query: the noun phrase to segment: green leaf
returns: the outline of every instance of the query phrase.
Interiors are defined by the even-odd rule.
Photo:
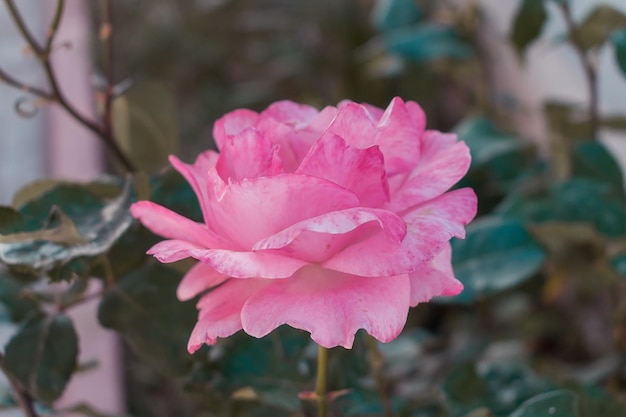
[[[23,286],[17,281],[12,278],[6,270],[0,268],[0,303],[4,305],[9,314],[10,319],[15,322],[19,322],[25,318],[30,313],[38,312],[38,307],[32,300],[28,299],[23,296]]]
[[[626,27],[616,31],[611,35],[611,39],[613,46],[615,50],[615,55],[618,65],[622,71],[625,77],[626,75]]]
[[[39,225],[31,219],[24,218],[21,213],[10,207],[0,206],[0,235],[6,235],[15,233],[19,233],[37,230]]]
[[[619,237],[626,234],[626,208],[622,194],[607,184],[585,178],[575,178],[565,182],[553,184],[544,189],[537,190],[530,192],[517,192],[512,194],[497,208],[496,213],[501,215],[514,217],[528,222],[541,223],[548,221],[583,222],[591,223],[602,234],[612,237]]]
[[[389,31],[412,24],[417,22],[421,15],[421,12],[415,0],[378,0],[372,12],[372,19],[376,28],[380,31]]]
[[[453,28],[446,26],[431,24],[421,24],[408,28],[399,29],[385,34],[383,39],[388,49],[392,52],[410,60],[423,63],[441,59],[467,59],[473,54],[468,44],[461,40]]]
[[[578,28],[578,40],[583,48],[587,50],[591,48],[602,46],[608,39],[613,31],[626,27],[626,15],[620,11],[608,5],[599,5],[590,12]]]
[[[53,215],[59,218],[59,224],[51,228],[46,228],[29,232],[20,232],[9,234],[0,235],[0,243],[10,244],[41,240],[62,244],[73,245],[86,243],[85,239],[78,230],[71,219],[62,212],[54,210]]]
[[[152,178],[150,185],[152,192],[151,201],[164,206],[184,216],[196,221],[202,221],[203,216],[196,196],[193,190],[187,181],[176,171],[170,168]]]
[[[104,294],[98,310],[98,319],[103,326],[118,331],[141,358],[162,372],[169,375],[181,375],[188,371],[192,358],[186,350],[187,341],[197,317],[196,311],[192,302],[182,303],[176,299],[176,289],[181,277],[177,272],[159,264],[153,264],[136,270],[121,279]]]
[[[607,183],[614,187],[615,191],[622,194],[626,198],[624,194],[624,177],[621,169],[616,160],[604,145],[596,141],[585,141],[577,144],[573,147],[572,163],[573,175],[578,176],[585,177]]]
[[[578,417],[578,398],[574,393],[567,391],[559,390],[540,394],[531,398],[524,403],[509,416],[511,417]]]
[[[453,255],[453,267],[456,277],[464,284],[464,291],[459,295],[452,298],[441,298],[436,300],[443,302],[470,303],[483,297],[509,289],[520,284],[533,276],[541,266],[545,258],[543,251],[519,221],[494,217],[481,219],[468,226],[465,240],[456,240],[452,241]]]
[[[117,197],[105,203],[85,189],[75,186],[60,186],[48,192],[41,197],[26,204],[20,211],[24,215],[28,215],[37,218],[44,218],[51,210],[60,211],[72,221],[83,240],[72,240],[59,243],[49,240],[41,240],[49,236],[41,236],[29,235],[30,239],[12,243],[0,243],[0,260],[8,265],[22,265],[37,269],[49,270],[60,263],[64,264],[77,257],[96,256],[106,252],[128,227],[133,222],[129,210],[131,199],[131,190],[128,182],[122,193]]]
[[[621,275],[621,277],[626,279],[626,253],[622,253],[624,254],[617,255],[610,259],[610,263],[613,268]]]
[[[171,93],[159,83],[153,82],[143,82],[132,87],[127,93],[116,98],[113,104],[113,121],[115,137],[123,151],[128,155],[139,170],[147,172],[155,172],[166,166],[168,155],[176,153],[178,145],[178,131],[177,108]]]
[[[516,13],[510,37],[511,41],[520,55],[523,54],[528,45],[531,43],[540,35],[547,18],[547,14],[545,8],[545,0],[522,0],[520,5]]]
[[[34,398],[45,403],[51,403],[60,397],[77,365],[78,347],[78,339],[71,320],[62,313],[50,316],[37,316],[30,318],[11,339],[7,345],[5,351],[4,369],[10,375],[21,383]]]

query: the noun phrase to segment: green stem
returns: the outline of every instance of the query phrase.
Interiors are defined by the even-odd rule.
[[[579,57],[582,66],[587,80],[587,85],[590,103],[589,107],[590,129],[591,139],[598,140],[598,130],[600,125],[599,102],[599,96],[597,78],[597,71],[596,66],[585,49],[581,41],[581,35],[578,27],[574,21],[568,4],[565,2],[558,2],[560,7],[561,12],[565,21],[570,41]]]
[[[318,404],[318,417],[327,417],[327,385],[328,363],[328,349],[318,344],[317,380],[316,383],[316,396]]]
[[[383,358],[378,346],[378,341],[368,334],[367,339],[368,347],[371,357],[371,365],[380,399],[384,409],[385,417],[394,417],[395,415],[392,404],[386,389],[387,383],[383,371]]]

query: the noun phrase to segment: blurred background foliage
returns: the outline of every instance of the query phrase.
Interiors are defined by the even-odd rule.
[[[47,180],[29,185],[16,195],[12,206],[0,210],[0,318],[21,326],[4,350],[3,370],[42,405],[53,406],[72,374],[86,367],[76,363],[78,342],[72,323],[64,312],[94,295],[87,292],[88,276],[102,280],[98,318],[102,326],[118,331],[126,342],[125,381],[130,416],[309,416],[315,410],[309,395],[315,375],[315,348],[306,333],[283,327],[260,341],[240,333],[190,357],[184,347],[196,317],[194,302],[178,303],[174,291],[189,262],[161,266],[144,253],[158,238],[130,219],[127,208],[133,200],[148,198],[186,216],[201,220],[197,202],[187,183],[167,166],[166,155],[176,152],[188,161],[212,144],[212,121],[238,106],[259,110],[281,98],[322,106],[348,98],[384,107],[395,94],[420,103],[428,114],[429,128],[457,132],[472,150],[472,167],[460,186],[473,186],[479,197],[479,218],[469,226],[466,240],[453,242],[455,272],[466,288],[457,298],[439,299],[412,310],[404,333],[390,344],[377,345],[360,332],[353,350],[332,349],[330,385],[335,392],[331,408],[333,416],[488,417],[620,417],[626,414],[626,206],[623,173],[610,152],[597,139],[597,125],[625,128],[624,117],[600,118],[593,103],[583,109],[568,103],[545,103],[550,128],[542,149],[516,132],[500,98],[490,90],[485,59],[477,35],[484,22],[477,4],[422,0],[184,0],[126,1],[115,4],[115,79],[119,82],[114,107],[114,128],[118,142],[142,172],[125,178],[113,176],[86,185]],[[626,78],[626,16],[619,10],[601,4],[564,36],[586,60],[605,44],[614,50],[616,59]],[[549,2],[569,16],[567,0],[520,0],[509,39],[523,61],[524,50],[541,34]],[[72,410],[90,416],[102,415],[83,404]],[[0,396],[0,407],[16,407],[9,395]],[[100,9],[93,4],[94,27],[98,26]],[[96,36],[93,50],[101,48]]]

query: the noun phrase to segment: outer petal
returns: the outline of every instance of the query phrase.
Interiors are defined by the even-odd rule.
[[[462,283],[455,278],[452,268],[451,261],[452,250],[449,242],[444,248],[433,260],[430,264],[421,269],[409,274],[411,290],[410,306],[415,306],[419,303],[428,301],[436,296],[453,296],[459,294],[463,289]]]
[[[434,131],[428,131],[422,138],[422,156],[420,162],[407,178],[396,187],[392,187],[392,201],[386,205],[390,210],[399,211],[412,207],[437,196],[448,190],[462,178],[468,171],[471,161],[469,149],[463,142],[458,142],[455,134],[445,134]]]
[[[223,145],[227,138],[237,134],[243,130],[256,124],[259,116],[256,112],[245,109],[239,109],[225,115],[216,121],[213,128],[213,136],[218,149],[222,149]]]
[[[299,173],[327,179],[355,193],[363,206],[372,207],[378,207],[389,200],[389,188],[386,177],[383,155],[377,147],[362,149],[347,145],[341,137],[333,134],[324,134],[313,146],[295,173]]]
[[[213,233],[205,225],[190,220],[164,207],[149,201],[141,201],[131,205],[131,213],[136,218],[146,227],[154,233],[169,239],[176,239],[185,240],[197,245],[213,248],[229,248],[231,244]]]
[[[396,244],[380,235],[376,235],[347,247],[321,265],[327,268],[362,276],[387,276],[413,272],[429,264],[452,237],[464,238],[465,234],[464,225],[468,224],[475,215],[477,208],[476,194],[470,189],[466,188],[450,192],[417,207],[411,212],[402,217],[407,225],[407,233],[401,244]]]
[[[273,281],[250,297],[243,307],[241,317],[244,330],[249,334],[256,337],[263,337],[282,324],[309,331],[313,340],[322,346],[330,348],[340,345],[351,349],[357,329],[364,329],[371,335],[383,342],[391,341],[400,333],[406,322],[409,305],[409,284],[407,275],[373,278],[364,278],[312,266],[301,270],[291,278],[279,281]]]
[[[225,283],[203,296],[198,305],[200,311],[198,321],[192,332],[188,344],[188,349],[191,354],[205,344],[214,344],[219,337],[227,337],[242,329],[241,316],[241,309],[250,296],[268,283],[264,280],[257,279],[243,280],[230,279]]]
[[[206,224],[210,227],[212,226],[211,217],[207,207],[210,197],[209,193],[211,189],[207,174],[210,169],[214,168],[218,160],[219,156],[215,151],[208,151],[199,155],[193,165],[184,163],[176,157],[172,155],[169,157],[169,161],[180,174],[185,178],[192,188],[197,196],[203,213]]]
[[[279,157],[277,148],[254,128],[246,128],[235,136],[227,138],[222,144],[222,150],[216,166],[217,172],[224,181],[228,181],[228,179],[239,180],[246,178],[252,178],[260,176],[273,176],[283,172],[282,162]]]
[[[194,258],[209,265],[218,272],[236,278],[249,278],[253,277],[270,278],[288,278],[300,268],[308,264],[306,261],[274,253],[264,252],[244,252],[216,249],[206,249],[184,241],[176,240],[167,240],[157,243],[147,253],[153,255],[160,261],[166,263],[173,262],[190,257]]]
[[[368,110],[362,105],[352,102],[347,102],[341,106],[335,118],[330,125],[327,132],[340,136],[350,145],[360,148],[367,148],[376,145],[375,138],[375,133],[377,120],[375,120]]]
[[[179,300],[184,301],[188,300],[194,297],[204,291],[220,284],[230,277],[227,276],[218,272],[210,266],[201,262],[197,262],[185,275],[179,285],[177,291],[177,296]]]
[[[358,207],[329,213],[297,223],[273,235],[258,242],[254,246],[252,250],[285,249],[279,252],[311,262],[322,262],[349,244],[372,234],[381,232],[394,243],[400,243],[406,234],[406,226],[403,220],[393,213],[383,210]],[[368,223],[376,224],[378,231],[367,228],[356,233],[349,233]]]
[[[261,177],[246,179],[226,186],[219,200],[211,200],[210,210],[214,217],[220,234],[247,248],[251,248],[258,241],[303,220],[334,211],[359,206],[358,198],[351,192],[327,180],[299,174],[283,174],[271,177]]]

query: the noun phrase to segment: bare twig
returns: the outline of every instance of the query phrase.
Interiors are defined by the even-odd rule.
[[[50,60],[50,56],[53,46],[53,42],[58,31],[65,4],[65,0],[58,0],[55,13],[47,34],[47,39],[45,47],[40,45],[28,29],[13,0],[4,0],[13,21],[35,55],[41,63],[52,92],[46,93],[38,88],[20,83],[3,72],[0,77],[4,81],[13,86],[24,90],[57,103],[76,120],[99,137],[106,147],[128,172],[134,172],[135,168],[133,164],[122,151],[113,137],[109,105],[109,115],[104,117],[102,123],[91,120],[79,112],[65,97],[60,87],[53,67]],[[110,95],[111,91],[105,94]]]
[[[0,81],[1,81],[15,88],[34,95],[43,98],[47,100],[54,100],[54,96],[50,93],[45,91],[44,90],[19,81],[11,76],[0,68]]]
[[[597,139],[599,124],[599,98],[597,80],[597,71],[595,62],[591,58],[585,49],[581,40],[581,36],[577,26],[573,19],[568,2],[557,2],[566,24],[568,35],[575,50],[581,62],[587,81],[590,101],[589,106],[590,130],[593,139]]]
[[[112,18],[112,2],[109,0],[102,0],[102,19],[100,31],[100,37],[103,47],[103,68],[106,82],[104,98],[104,119],[103,128],[109,131],[106,134],[111,135],[112,123],[112,109],[114,84],[113,65]]]
[[[39,417],[39,415],[35,409],[34,405],[34,401],[30,394],[23,388],[21,384],[17,381],[9,374],[5,371],[4,366],[4,356],[0,351],[0,367],[7,377],[13,391],[15,395],[18,404],[25,414],[26,417]]]

